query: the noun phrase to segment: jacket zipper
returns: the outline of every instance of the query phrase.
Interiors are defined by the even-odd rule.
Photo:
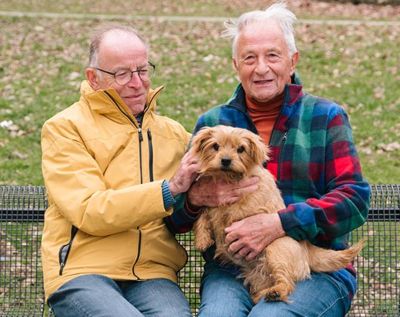
[[[143,169],[142,163],[143,165],[142,158],[142,146],[143,138],[141,124],[139,124],[138,131],[139,149],[139,157],[140,175],[140,183],[143,184],[143,176],[142,167]]]
[[[135,267],[140,257],[141,249],[141,245],[142,233],[139,227],[137,227],[138,233],[138,245],[137,256],[132,267],[132,274],[139,280],[141,280],[139,276],[135,273]]]
[[[280,143],[281,150],[279,154],[277,165],[278,165],[277,177],[277,181],[281,180],[280,179],[281,169],[281,163],[280,165],[282,153],[283,152],[282,150],[286,141],[287,137],[287,129],[284,134],[279,143]]]
[[[64,268],[67,262],[68,257],[72,246],[72,243],[79,229],[74,226],[71,227],[71,232],[70,239],[68,243],[64,245],[62,245],[59,251],[59,260],[60,266],[59,275],[61,276],[63,273]]]
[[[150,129],[150,127],[147,131],[148,140],[149,156],[149,176],[150,182],[152,182],[154,181],[153,168],[153,150],[152,141],[152,137]]]
[[[142,167],[143,169],[142,163],[143,165],[142,158],[142,148],[143,136],[142,131],[141,124],[136,125],[135,121],[126,113],[123,110],[111,95],[106,91],[104,91],[106,94],[112,101],[124,116],[138,129],[139,151],[140,179],[140,183],[143,184],[143,174]],[[132,274],[140,281],[140,277],[135,273],[135,267],[140,257],[141,249],[141,245],[142,233],[139,226],[136,228],[138,231],[138,245],[137,256],[132,267]],[[150,104],[152,100],[148,103]],[[147,110],[146,108],[145,111]]]
[[[138,130],[139,150],[139,156],[140,176],[140,183],[143,184],[143,180],[142,163],[143,165],[142,158],[142,147],[143,137],[141,125],[139,122]],[[141,243],[142,233],[139,226],[136,228],[138,231],[138,243],[137,256],[132,267],[132,274],[139,280],[140,280],[139,276],[135,273],[135,267],[140,257],[141,249]]]

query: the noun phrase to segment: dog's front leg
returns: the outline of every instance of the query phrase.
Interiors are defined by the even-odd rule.
[[[212,231],[210,219],[208,212],[207,211],[203,213],[195,223],[193,228],[195,236],[195,248],[201,251],[204,251],[209,247],[215,243],[212,237]]]

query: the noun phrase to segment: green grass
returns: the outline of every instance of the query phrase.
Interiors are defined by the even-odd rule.
[[[66,0],[62,1],[42,0],[9,0],[0,2],[0,10],[9,11],[47,12],[60,13],[95,14],[132,15],[142,15],[146,16],[150,15],[161,16],[171,15],[178,16],[189,16],[234,17],[246,11],[254,9],[264,9],[272,0],[268,1],[264,0],[222,0],[218,1],[212,0],[166,0],[148,1],[132,0],[128,1],[122,0],[114,0],[111,6],[109,0],[99,0],[94,2],[86,0]],[[365,20],[377,19],[400,20],[396,13],[400,11],[394,11],[392,7],[385,8],[381,6],[372,7],[368,9],[357,6],[350,3],[344,5],[332,0],[329,5],[321,4],[316,1],[309,2],[303,1],[287,1],[293,11],[299,16],[303,18],[334,19],[346,19],[350,20],[355,18]],[[377,11],[383,12],[377,15]]]
[[[400,42],[400,26],[379,26],[356,25],[348,26],[299,24],[297,28],[297,44],[301,54],[298,70],[307,91],[332,99],[343,105],[349,113],[365,177],[372,183],[399,183],[400,179],[400,124],[398,119],[400,114],[400,76],[397,53]],[[15,124],[14,131],[0,127],[0,184],[42,184],[40,157],[40,130],[45,120],[76,101],[79,96],[79,88],[87,58],[88,34],[100,21],[95,19],[14,18],[2,16],[0,20],[1,35],[0,44],[0,122],[10,120]],[[229,97],[237,83],[230,61],[230,42],[219,37],[223,27],[221,22],[172,22],[139,19],[133,23],[151,43],[151,60],[157,65],[156,76],[152,86],[166,85],[158,104],[158,111],[179,121],[190,131],[201,113]],[[71,12],[91,12],[85,3],[77,6],[67,5],[67,2],[12,1],[0,4],[0,9],[20,9],[38,11]],[[177,11],[188,14],[187,10],[194,10],[197,15],[216,14],[226,15],[244,9],[239,4],[237,8],[224,2],[214,7],[207,1],[200,1],[192,8],[185,1]],[[117,5],[107,11],[105,3],[101,2],[92,10],[113,13]],[[150,14],[154,8],[147,1],[144,10]],[[256,6],[258,1],[250,4]]]

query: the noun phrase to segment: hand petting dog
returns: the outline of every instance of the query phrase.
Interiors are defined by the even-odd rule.
[[[256,191],[258,188],[259,177],[252,177],[243,179],[237,182],[228,182],[223,179],[214,179],[210,177],[200,177],[191,187],[188,193],[188,198],[191,203],[196,206],[216,207],[220,205],[225,205],[237,202],[242,196]]]
[[[169,181],[169,187],[170,191],[173,196],[188,191],[191,185],[198,176],[198,172],[200,165],[196,156],[192,151],[188,151],[184,156],[181,161],[180,165],[178,169],[174,175]]]

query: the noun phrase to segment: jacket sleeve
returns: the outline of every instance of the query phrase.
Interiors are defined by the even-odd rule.
[[[172,213],[172,207],[168,212],[164,209],[161,184],[162,180],[139,185],[129,186],[119,189],[110,189],[93,155],[87,150],[76,129],[63,123],[51,121],[46,123],[42,130],[42,171],[49,198],[49,202],[57,207],[58,211],[73,225],[82,231],[95,236],[104,236],[128,230],[164,217]],[[147,197],[152,199],[143,199]]]
[[[329,246],[333,240],[346,234],[363,224],[366,220],[369,206],[370,192],[370,185],[363,179],[359,160],[353,140],[351,127],[345,112],[341,109],[329,121],[327,128],[324,170],[324,181],[325,191],[316,198],[310,198],[303,202],[289,204],[287,208],[279,212],[283,227],[288,235],[298,240],[306,239],[316,244]]]

